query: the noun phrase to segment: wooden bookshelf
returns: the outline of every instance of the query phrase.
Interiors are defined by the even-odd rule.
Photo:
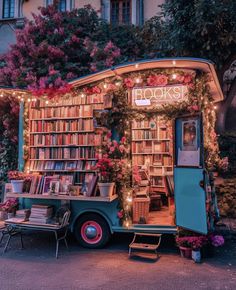
[[[33,174],[33,180],[30,187],[29,193],[26,197],[21,195],[18,197],[43,198],[50,198],[45,197],[41,194],[45,184],[45,180],[49,177],[58,176],[60,184],[60,190],[62,186],[61,178],[72,180],[74,185],[82,185],[84,182],[89,184],[96,175],[97,171],[93,168],[97,162],[96,153],[96,147],[101,145],[102,139],[101,135],[96,132],[96,127],[94,127],[94,110],[104,110],[104,101],[103,96],[98,96],[94,95],[78,96],[68,99],[62,99],[55,103],[51,103],[47,104],[44,100],[39,100],[28,104],[29,108],[29,126],[28,159],[25,166],[26,171]],[[60,196],[58,199],[62,198],[66,198],[64,196]],[[73,197],[66,196],[69,200]],[[34,188],[32,183],[35,183]],[[53,195],[51,197],[56,199]]]
[[[132,164],[140,169],[144,166],[147,168],[148,174],[150,178],[150,187],[152,191],[165,192],[165,175],[169,174],[173,174],[173,153],[172,130],[172,124],[169,122],[163,121],[160,117],[156,117],[151,120],[137,121],[133,121],[132,124],[131,134],[132,136]]]

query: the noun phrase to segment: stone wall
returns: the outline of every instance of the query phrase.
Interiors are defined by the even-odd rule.
[[[234,178],[230,178],[222,179],[220,183],[216,185],[216,190],[219,208],[221,217],[227,217],[236,218],[236,177]]]

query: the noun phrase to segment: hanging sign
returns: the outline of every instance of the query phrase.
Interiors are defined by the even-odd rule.
[[[132,106],[138,107],[147,106],[158,106],[162,105],[166,103],[170,103],[181,102],[187,100],[188,87],[187,86],[179,85],[169,85],[171,86],[159,87],[149,87],[133,88],[132,91]]]

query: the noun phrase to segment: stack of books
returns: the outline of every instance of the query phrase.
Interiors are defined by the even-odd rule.
[[[31,212],[31,216],[30,214],[29,221],[32,223],[41,224],[45,224],[50,223],[51,219],[52,219],[53,211],[53,207],[50,205],[40,205],[34,204],[36,205],[32,205]]]

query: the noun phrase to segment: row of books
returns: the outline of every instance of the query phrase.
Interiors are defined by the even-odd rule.
[[[132,122],[132,128],[135,129],[140,129],[145,128],[156,129],[158,127],[165,127],[167,126],[167,122],[164,120],[159,118],[155,118],[151,120],[140,120],[142,121],[134,120]]]
[[[59,159],[94,159],[96,154],[96,151],[94,147],[88,147],[68,148],[64,148],[58,147],[60,148],[31,148],[30,155],[31,159],[48,159],[44,157],[51,153],[47,153],[50,152],[54,152],[51,154],[55,154],[55,156]],[[38,150],[41,149],[43,150]],[[49,158],[52,159],[54,158]]]
[[[158,137],[157,131],[155,130],[132,130],[132,138],[133,140],[142,139],[157,139]]]
[[[94,158],[94,150],[88,150],[94,148],[90,147],[70,148],[61,148],[63,147],[56,148],[52,147],[54,148],[31,148],[30,151],[30,155],[31,159],[40,159],[38,160],[53,159],[65,160],[72,159],[86,159],[84,156],[86,151],[88,151],[87,159],[88,158]],[[84,149],[83,151],[81,150]]]
[[[94,129],[94,124],[93,119],[79,119],[77,120],[59,120],[47,121],[43,120],[33,121],[31,123],[31,132],[57,132],[78,131],[90,131]]]
[[[34,174],[30,176],[30,184],[26,190],[26,193],[33,194],[40,194],[47,195],[53,192],[54,193],[65,192],[68,188],[68,186],[73,184],[74,180],[74,176],[72,174],[64,175],[57,175],[47,176],[38,174]]]
[[[101,144],[101,135],[95,134],[90,134],[70,133],[67,133],[63,134],[50,134],[45,135],[41,134],[35,134],[30,136],[30,145],[33,146],[48,146],[65,145],[69,145],[67,146],[73,145],[88,146],[86,145],[95,146],[100,146]]]
[[[94,170],[95,162],[96,161],[80,161],[82,160],[74,161],[46,161],[36,160],[30,162],[30,168],[29,166],[30,171],[42,171],[49,170],[54,171],[52,170],[61,171],[59,170],[64,171],[83,170]]]
[[[41,108],[40,110],[36,109],[32,109],[29,111],[29,115],[30,119],[47,118],[61,118],[80,117],[92,117],[93,113],[93,107],[90,105],[83,105],[79,106],[71,106],[65,107],[67,106],[61,107],[49,107]]]
[[[82,105],[90,104],[103,103],[104,101],[104,96],[102,95],[95,95],[97,94],[91,95],[80,94],[72,98],[66,99],[60,99],[60,101],[52,102],[54,101],[48,102],[45,101],[47,100],[38,100],[34,102],[31,103],[31,109],[35,108],[37,109],[41,107],[54,107],[63,106]]]
[[[172,166],[173,164],[172,156],[168,155],[158,154],[153,155],[149,154],[151,155],[138,155],[132,156],[132,161],[133,165],[143,166],[145,165],[146,167],[153,166]]]
[[[132,142],[132,153],[148,153],[152,154],[166,152],[166,153],[170,152],[170,142],[168,141],[164,141],[160,142],[156,141],[142,141],[140,142]]]

